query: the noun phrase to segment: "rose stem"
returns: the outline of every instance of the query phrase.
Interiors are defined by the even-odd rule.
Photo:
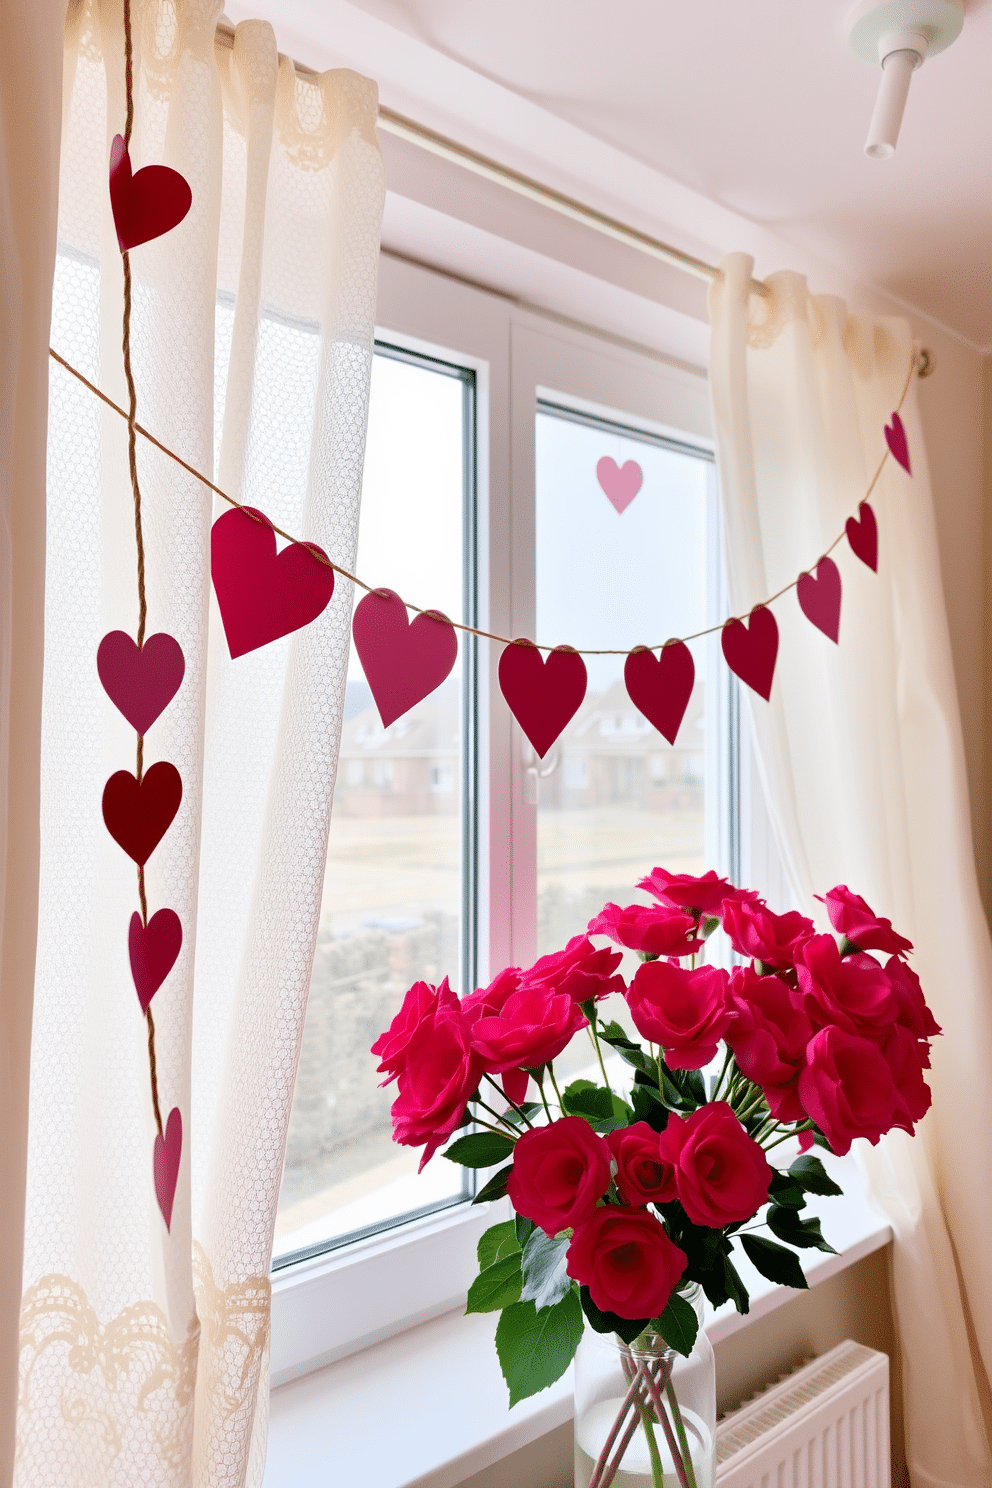
[[[658,1389],[658,1380],[649,1370],[646,1377],[647,1387],[658,1418],[664,1430],[668,1446],[671,1453],[681,1488],[690,1488],[684,1459],[678,1443],[673,1432]],[[670,1371],[665,1381],[665,1386],[670,1388]],[[677,1399],[674,1405],[674,1411],[678,1413]],[[695,1488],[695,1481],[693,1476],[693,1488]]]
[[[718,1099],[721,1087],[733,1057],[733,1051],[728,1046],[722,1068],[718,1077],[712,1093],[710,1097],[711,1102]]]
[[[640,1422],[638,1410],[635,1406],[632,1417],[618,1446],[612,1461],[606,1467],[598,1488],[609,1488],[621,1466],[622,1460]],[[590,1483],[589,1488],[593,1488],[594,1484]]]
[[[493,1087],[500,1094],[525,1122],[529,1128],[532,1125],[522,1108],[515,1103],[506,1093],[504,1089],[489,1075],[485,1073],[484,1077]],[[503,1119],[495,1112],[491,1113],[497,1115],[497,1119]],[[479,1097],[479,1104],[484,1104]],[[488,1105],[486,1109],[492,1110]]]
[[[600,1488],[600,1481],[610,1451],[619,1432],[624,1419],[633,1402],[635,1395],[639,1390],[639,1382],[636,1374],[630,1382],[627,1394],[624,1399],[621,1408],[605,1441],[594,1468],[588,1488]]]
[[[560,1110],[564,1112],[561,1093],[553,1070],[553,1064],[549,1062],[546,1068],[551,1081]]]
[[[641,1360],[641,1368],[648,1393],[651,1397],[650,1401],[646,1398],[643,1404],[638,1403],[638,1411],[648,1449],[651,1466],[652,1480],[654,1488],[664,1488],[663,1469],[651,1418],[651,1406],[653,1402],[656,1412],[660,1403],[657,1394],[657,1390],[653,1388],[653,1377],[650,1365]],[[633,1357],[628,1348],[628,1354],[633,1364]]]
[[[673,1419],[689,1481],[690,1488],[697,1488],[696,1479],[691,1456],[680,1409],[672,1382],[670,1377],[665,1387],[671,1410]]]
[[[805,1122],[793,1127],[785,1132],[767,1145],[765,1149],[767,1151],[792,1137],[797,1133],[813,1129],[813,1121]]]
[[[594,1022],[590,1020],[588,1027],[591,1038],[595,1049],[606,1088],[612,1092],[609,1080],[606,1072],[600,1042],[596,1030]]]
[[[537,1084],[540,1095],[549,1123],[554,1121],[544,1090],[543,1081],[543,1067],[538,1066],[535,1070],[531,1071],[532,1076]]]
[[[472,1102],[472,1104],[479,1105],[484,1109],[498,1121],[502,1123],[511,1132],[515,1132],[515,1128],[499,1113],[497,1112],[477,1095]]]

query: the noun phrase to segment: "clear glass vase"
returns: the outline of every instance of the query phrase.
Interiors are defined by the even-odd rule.
[[[613,1334],[597,1334],[587,1325],[575,1357],[575,1488],[714,1488],[716,1404],[713,1350],[702,1327],[702,1294],[697,1286],[681,1293],[693,1305],[700,1323],[695,1346],[687,1358],[670,1349],[659,1335],[647,1331],[629,1346]]]

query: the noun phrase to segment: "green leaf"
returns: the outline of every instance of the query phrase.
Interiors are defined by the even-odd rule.
[[[790,1166],[789,1173],[805,1191],[827,1196],[841,1195],[843,1191],[828,1175],[821,1161],[815,1156],[807,1154],[797,1158]]]
[[[611,1119],[614,1115],[613,1104],[610,1091],[583,1080],[574,1082],[565,1089],[562,1095],[563,1109],[570,1115],[577,1115],[587,1118]]]
[[[727,1292],[730,1299],[734,1301],[736,1309],[739,1314],[747,1314],[749,1310],[749,1295],[740,1276],[729,1257],[725,1256],[723,1263],[724,1276]]]
[[[456,1163],[473,1168],[484,1168],[493,1166],[511,1156],[514,1144],[509,1138],[495,1133],[479,1132],[459,1139],[444,1151],[443,1156]]]
[[[573,1358],[583,1331],[582,1308],[576,1292],[572,1288],[555,1306],[538,1311],[532,1301],[521,1301],[505,1308],[496,1329],[496,1346],[503,1375],[509,1389],[509,1402],[511,1406],[549,1386],[562,1376]]]
[[[680,1354],[687,1356],[691,1353],[696,1339],[699,1324],[695,1310],[687,1300],[674,1291],[665,1309],[659,1318],[655,1320],[657,1328],[667,1343]]]
[[[690,1111],[695,1110],[695,1105],[691,1098],[687,1097],[673,1079],[670,1072],[663,1065],[662,1074],[662,1097],[666,1105],[675,1112]]]
[[[682,1094],[683,1098],[694,1108],[706,1103],[705,1086],[704,1078],[701,1070],[686,1069],[673,1071],[664,1065],[664,1072],[671,1078]]]
[[[656,1131],[661,1132],[667,1125],[669,1113],[657,1089],[653,1086],[645,1084],[635,1084],[632,1094],[632,1113],[634,1121],[644,1121]]]
[[[572,1281],[565,1269],[569,1237],[549,1238],[542,1230],[535,1228],[527,1240],[523,1253],[523,1285],[520,1296],[523,1301],[533,1301],[538,1311],[554,1305],[571,1289]]]
[[[514,1221],[509,1220],[490,1227],[479,1239],[477,1247],[477,1254],[480,1270],[484,1270],[507,1255],[520,1250],[515,1233]]]
[[[827,1138],[819,1129],[813,1131],[813,1138],[814,1144],[828,1151],[833,1151]]]
[[[816,1248],[829,1253],[836,1253],[835,1249],[823,1238],[820,1227],[821,1223],[819,1218],[800,1219],[794,1211],[773,1205],[767,1212],[766,1222],[773,1233],[780,1239],[797,1248]]]
[[[513,1170],[511,1163],[496,1172],[475,1196],[472,1201],[473,1204],[479,1204],[503,1197],[506,1193],[508,1180]]]
[[[516,1213],[514,1220],[515,1233],[518,1245],[522,1250],[528,1238],[535,1228],[534,1222]]]
[[[626,1062],[634,1068],[657,1078],[655,1062],[643,1050],[640,1046],[632,1042],[619,1024],[612,1022],[600,1027],[599,1037],[617,1051]]]
[[[466,1314],[495,1311],[517,1303],[520,1299],[522,1282],[521,1253],[516,1251],[486,1268],[473,1282],[468,1293]]]
[[[808,1284],[798,1258],[794,1252],[756,1235],[748,1234],[740,1237],[740,1243],[754,1266],[760,1273],[773,1282],[799,1289],[808,1289]]]
[[[511,1107],[502,1113],[502,1119],[511,1125],[526,1130],[527,1124],[524,1118],[531,1119],[535,1114],[543,1112],[543,1108],[540,1102],[525,1102],[517,1109]]]
[[[769,1185],[769,1196],[771,1201],[783,1207],[799,1210],[805,1206],[806,1200],[803,1188],[796,1180],[786,1173],[776,1172]]]
[[[628,1344],[632,1343],[644,1330],[648,1325],[649,1319],[625,1319],[614,1313],[601,1311],[592,1300],[588,1288],[584,1286],[580,1288],[581,1308],[594,1331],[603,1334],[616,1334]]]

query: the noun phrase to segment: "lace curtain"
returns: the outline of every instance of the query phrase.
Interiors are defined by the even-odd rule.
[[[143,1022],[129,971],[126,928],[136,900],[134,867],[106,833],[99,810],[103,784],[114,770],[133,767],[134,735],[101,691],[94,659],[103,633],[136,628],[136,569],[125,426],[61,369],[51,370],[40,911],[31,1084],[16,1488],[214,1488],[260,1482],[264,1463],[271,1240],[315,938],[342,713],[353,593],[341,580],[323,616],[299,633],[231,662],[209,583],[210,522],[224,507],[198,482],[140,439],[150,631],[175,635],[186,654],[185,682],[146,740],[146,763],[169,759],[183,778],[182,808],[147,867],[149,906],[172,906],[185,929],[181,957],[153,1003],[162,1109],[180,1108],[186,1135],[170,1234],[158,1211],[151,1172],[154,1133]],[[192,186],[193,208],[178,229],[134,251],[133,353],[140,423],[232,494],[351,567],[356,549],[384,186],[373,83],[346,71],[303,78],[278,54],[267,23],[243,22],[230,44],[214,38],[221,0],[132,0],[135,46],[134,168],[159,161],[180,170]],[[67,17],[59,221],[52,344],[121,404],[121,269],[106,189],[109,144],[124,122],[122,0],[77,0]]]
[[[793,598],[778,608],[781,642],[772,698],[751,707],[752,733],[779,846],[797,900],[810,914],[821,910],[812,895],[845,881],[916,942],[914,964],[944,1035],[933,1045],[933,1106],[914,1139],[894,1131],[876,1149],[859,1142],[874,1196],[892,1222],[894,1300],[900,1347],[907,1462],[914,1487],[986,1488],[992,1468],[985,1418],[992,1361],[992,1296],[988,1284],[987,1236],[992,1226],[992,1109],[988,1073],[992,1059],[992,949],[976,883],[961,728],[939,566],[932,494],[913,378],[902,411],[912,459],[912,481],[890,460],[872,497],[879,525],[879,571],[873,575],[843,544],[835,553],[844,584],[839,647],[808,625]],[[797,273],[773,274],[767,301],[750,297],[752,259],[736,253],[727,259],[711,294],[711,384],[725,520],[730,606],[738,614],[791,580],[844,529],[884,451],[883,428],[898,402],[914,347],[906,321],[849,314],[839,298],[811,296]]]

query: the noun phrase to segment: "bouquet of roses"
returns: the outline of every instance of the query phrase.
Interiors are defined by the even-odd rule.
[[[476,1195],[476,1204],[508,1195],[517,1218],[489,1229],[479,1243],[480,1273],[469,1292],[468,1311],[501,1310],[496,1341],[512,1404],[555,1381],[569,1365],[587,1319],[592,1328],[630,1342],[656,1334],[678,1355],[691,1352],[699,1323],[684,1294],[696,1283],[715,1307],[731,1299],[740,1313],[748,1310],[748,1293],[733,1261],[736,1245],[769,1280],[800,1288],[807,1285],[796,1251],[810,1246],[830,1251],[816,1218],[802,1217],[807,1195],[840,1193],[811,1148],[816,1144],[843,1155],[857,1136],[874,1143],[893,1126],[911,1131],[929,1107],[929,1041],[939,1031],[906,956],[912,945],[844,885],[828,891],[824,901],[836,935],[822,934],[800,913],[773,914],[755,892],[735,888],[713,872],[694,878],[657,868],[637,885],[657,901],[650,905],[606,905],[581,935],[528,969],[510,968],[460,1002],[448,986],[413,985],[389,1029],[372,1045],[386,1079],[399,1081],[392,1117],[396,1142],[425,1146],[421,1168],[462,1126],[475,1128],[446,1147],[446,1158],[475,1169],[502,1165]],[[589,1039],[599,1075],[560,1086],[553,1063],[577,1034]],[[729,971],[703,959],[710,936],[720,925],[742,962]],[[641,1043],[603,1013],[604,998],[621,994]],[[799,1155],[786,1170],[769,1164],[769,1151],[798,1136]],[[637,951],[642,963],[628,985],[618,973],[622,949]],[[604,1046],[628,1066],[625,1080],[608,1078]],[[750,1224],[763,1209],[763,1236]],[[614,945],[598,948],[589,936],[605,937]]]

